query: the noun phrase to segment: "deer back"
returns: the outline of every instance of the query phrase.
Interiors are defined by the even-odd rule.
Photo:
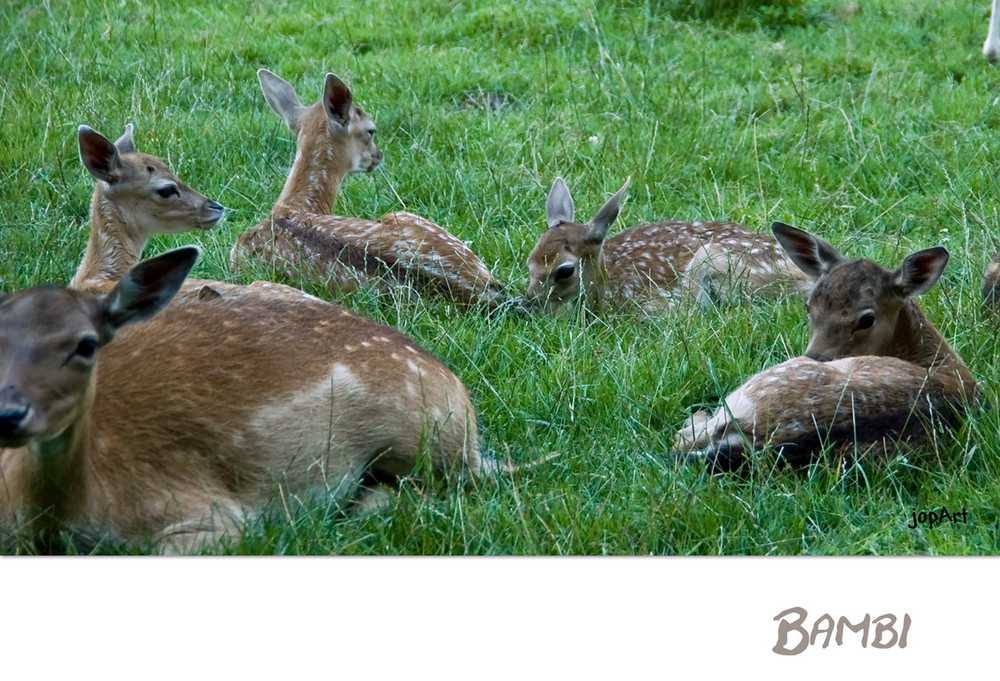
[[[852,456],[856,452],[883,457],[892,453],[899,442],[915,448],[930,442],[934,421],[940,426],[955,427],[961,422],[968,399],[951,378],[895,357],[861,356],[823,362],[800,356],[759,372],[726,397],[725,404],[710,416],[701,411],[687,421],[675,436],[675,448],[689,458],[705,458],[721,470],[738,469],[752,453],[770,446],[790,465],[808,465],[824,447],[834,447]]]
[[[573,201],[563,180],[557,177],[546,204],[548,228],[540,238],[528,259],[529,279],[528,298],[554,311],[585,292],[594,303],[604,295],[620,303],[631,300],[638,302],[648,311],[672,307],[677,300],[693,298],[704,304],[754,295],[776,296],[806,290],[809,281],[770,236],[756,233],[739,224],[714,222],[663,222],[629,229],[606,239],[607,227],[617,216],[620,199],[628,183],[585,225],[573,222]]]
[[[333,295],[343,294],[365,284],[383,292],[402,283],[422,293],[438,294],[466,305],[483,305],[492,309],[510,300],[503,287],[492,275],[477,255],[465,244],[429,220],[407,212],[388,213],[377,222],[355,218],[313,215],[277,209],[272,215],[241,236],[231,251],[230,258],[233,269],[252,269],[255,263],[266,263],[292,279],[303,278],[323,283]]]
[[[726,222],[695,222],[656,223],[627,230],[608,239],[604,248],[609,280],[614,283],[620,297],[659,300],[666,306],[679,299],[696,299],[702,306],[725,301],[732,302],[754,296],[776,297],[805,291],[808,287],[808,279],[770,235],[758,233],[741,224]]]
[[[253,506],[272,496],[276,483],[295,493],[318,488],[347,494],[369,469],[393,476],[411,472],[423,447],[437,470],[466,468],[478,473],[475,413],[462,383],[428,352],[401,333],[309,296],[293,300],[249,288],[190,304],[174,304],[146,325],[125,331],[104,353],[93,415],[96,430],[114,433],[117,443],[106,451],[129,451],[152,462],[174,457],[173,470],[191,461],[189,451],[205,452],[218,485],[242,506]],[[212,349],[202,358],[184,350],[198,347]],[[135,360],[142,357],[157,357],[155,366]]]

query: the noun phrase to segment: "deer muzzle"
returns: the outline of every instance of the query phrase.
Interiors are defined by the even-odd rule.
[[[30,407],[24,397],[15,386],[11,385],[0,391],[0,445],[9,446],[16,446],[15,440],[22,434],[30,412]]]

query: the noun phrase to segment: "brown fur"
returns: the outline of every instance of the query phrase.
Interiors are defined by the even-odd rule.
[[[102,330],[118,287],[102,299],[67,290],[28,291],[0,303],[0,373],[6,385],[23,386],[0,395],[0,415],[23,403],[32,405],[31,431],[0,436],[0,466],[0,524],[39,535],[67,527],[107,530],[127,539],[152,539],[184,551],[215,541],[238,525],[245,514],[282,495],[324,491],[341,498],[355,492],[364,475],[393,476],[409,474],[425,451],[434,469],[480,472],[475,413],[462,383],[440,362],[401,333],[299,292],[265,283],[242,287],[217,282],[169,305],[149,322],[125,327],[99,352],[100,368],[70,358],[81,336],[98,335],[104,343],[115,332]],[[49,408],[65,398],[73,402],[70,408]],[[43,416],[57,412],[58,423]]]
[[[1000,309],[1000,290],[998,290],[998,281],[1000,281],[1000,254],[999,252],[988,265],[984,273],[984,279],[982,289],[983,300],[986,306],[995,309]]]
[[[351,172],[370,172],[382,161],[382,152],[374,143],[374,123],[366,113],[354,104],[350,93],[340,80],[329,73],[323,99],[310,107],[302,106],[290,85],[264,69],[259,74],[262,88],[270,105],[297,134],[297,154],[287,182],[270,216],[239,237],[230,254],[233,270],[249,268],[262,261],[292,279],[303,278],[322,281],[332,294],[341,294],[362,285],[372,285],[381,292],[401,283],[423,292],[439,294],[466,305],[481,304],[493,308],[509,300],[502,287],[470,248],[433,222],[408,212],[392,212],[375,221],[330,215],[345,175]]]
[[[933,420],[944,426],[955,426],[980,395],[974,378],[938,330],[929,322],[911,297],[929,289],[940,275],[948,258],[945,249],[930,249],[909,256],[898,270],[888,272],[869,260],[845,260],[826,243],[794,228],[776,224],[776,234],[802,269],[818,279],[808,302],[812,330],[806,356],[794,358],[757,374],[726,398],[726,404],[712,415],[697,412],[676,435],[675,445],[688,456],[706,456],[722,468],[739,465],[747,453],[769,446],[780,450],[791,463],[806,463],[825,445],[887,453],[897,441],[919,446],[928,441]]]
[[[772,237],[754,232],[736,223],[704,222],[664,222],[632,228],[605,240],[606,227],[617,217],[619,201],[625,186],[586,225],[573,222],[573,202],[563,181],[557,178],[547,203],[549,228],[542,234],[528,259],[529,278],[528,299],[555,311],[585,291],[593,305],[606,298],[620,304],[630,300],[638,302],[647,311],[669,308],[682,299],[697,299],[702,305],[754,295],[776,296],[808,290],[808,278],[798,269]],[[561,277],[560,268],[571,268],[574,274]]]
[[[114,144],[86,126],[81,126],[79,132],[80,155],[85,166],[97,180],[90,211],[90,235],[83,259],[69,286],[75,289],[95,292],[107,292],[131,268],[138,264],[143,250],[150,237],[161,233],[178,233],[198,229],[212,229],[222,217],[223,207],[189,187],[179,180],[159,158],[135,151],[132,135],[132,125],[128,125],[124,134]],[[165,198],[156,192],[172,188],[176,191]]]

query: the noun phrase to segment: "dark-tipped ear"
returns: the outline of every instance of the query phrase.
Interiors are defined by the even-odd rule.
[[[287,82],[268,70],[261,68],[257,73],[261,88],[267,102],[273,111],[281,117],[292,131],[298,133],[301,113],[304,108],[293,87]]]
[[[772,227],[772,232],[777,240],[785,250],[794,263],[806,274],[813,279],[818,279],[836,264],[844,259],[832,246],[823,240],[802,230],[780,222],[773,222]]]
[[[140,263],[127,272],[113,290],[104,297],[106,330],[108,340],[123,326],[150,318],[167,305],[177,292],[199,257],[200,251],[197,247],[190,246],[173,250]]]
[[[328,73],[326,77],[323,103],[328,116],[332,120],[345,128],[350,124],[353,101],[352,94],[344,82],[332,73]]]
[[[124,132],[114,144],[119,154],[132,153],[136,151],[133,136],[133,125],[130,123],[126,125]]]
[[[942,247],[935,247],[914,253],[905,258],[902,264],[893,274],[893,284],[897,293],[904,297],[917,296],[926,292],[939,280],[950,257],[949,251]]]
[[[566,184],[561,177],[557,177],[549,193],[545,206],[548,227],[551,228],[563,222],[572,222],[574,215],[574,203]]]
[[[630,177],[616,194],[615,194],[599,209],[590,222],[592,229],[586,240],[593,242],[603,242],[608,228],[618,216],[620,209],[620,202],[630,183]]]
[[[89,172],[97,179],[112,184],[121,178],[122,168],[117,147],[104,137],[86,125],[81,125],[78,129],[79,149],[82,162]]]

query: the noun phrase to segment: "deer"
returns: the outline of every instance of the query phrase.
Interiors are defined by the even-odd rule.
[[[956,428],[979,397],[978,385],[963,361],[919,308],[914,298],[928,291],[943,273],[950,253],[940,246],[909,254],[897,269],[890,271],[867,259],[847,259],[821,238],[777,221],[771,230],[798,266],[816,282],[807,303],[811,331],[806,353],[761,371],[727,396],[713,415],[701,410],[690,417],[675,436],[676,455],[683,460],[706,460],[721,471],[738,469],[755,453],[767,447],[777,451],[786,463],[796,466],[809,465],[825,447],[835,448],[848,459],[868,453],[884,460],[900,443],[917,449],[931,441],[934,427]]]
[[[107,292],[133,267],[138,264],[148,241],[153,235],[212,229],[223,216],[223,207],[180,181],[158,157],[136,151],[132,124],[127,124],[123,134],[113,143],[87,125],[78,127],[79,152],[83,165],[98,182],[93,195],[90,211],[90,232],[84,256],[69,286],[74,289],[95,292]]]
[[[729,222],[661,222],[632,228],[606,239],[608,228],[619,215],[621,200],[629,185],[629,180],[584,225],[574,222],[574,202],[563,178],[556,178],[545,203],[547,226],[528,257],[529,283],[525,298],[531,305],[552,312],[559,312],[570,302],[583,296],[594,308],[607,298],[619,304],[635,300],[648,314],[670,309],[683,299],[696,300],[702,307],[751,295],[776,297],[807,292],[809,278],[796,266],[776,241],[743,225]]]
[[[1000,309],[1000,291],[997,290],[1000,277],[1000,254],[999,252],[986,267],[982,288],[982,294],[986,307],[993,309]]]
[[[428,219],[403,211],[389,212],[377,221],[331,215],[339,191],[347,174],[374,171],[384,157],[375,141],[376,127],[371,117],[355,104],[350,89],[334,73],[327,74],[322,99],[311,106],[304,106],[292,85],[266,69],[258,70],[258,79],[266,101],[296,136],[296,156],[283,189],[270,215],[238,238],[230,253],[232,271],[251,270],[262,263],[289,278],[322,282],[331,295],[345,294],[364,285],[384,294],[403,284],[423,293],[439,294],[465,306],[483,306],[491,311],[512,301],[501,283],[495,279],[478,256],[460,240]]]
[[[276,499],[319,492],[339,501],[363,497],[371,483],[426,471],[450,479],[481,475],[484,469],[477,442],[477,416],[462,382],[430,353],[404,334],[306,294],[271,296],[265,287],[235,287],[219,297],[174,299],[200,250],[185,246],[137,264],[105,294],[49,286],[30,289],[0,299],[0,528],[43,545],[64,533],[98,533],[117,541],[148,542],[163,552],[196,551],[238,534],[242,525]]]

